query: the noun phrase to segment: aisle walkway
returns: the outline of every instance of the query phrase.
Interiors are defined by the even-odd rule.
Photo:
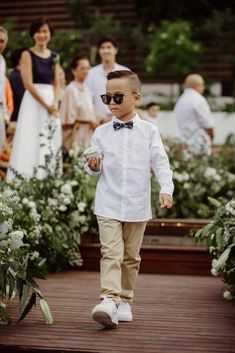
[[[235,307],[234,303],[224,301],[221,297],[222,282],[216,278],[208,277],[163,275],[141,274],[137,283],[135,304],[133,308],[135,319],[132,323],[121,323],[118,329],[111,330],[103,329],[90,319],[90,312],[97,298],[99,274],[95,272],[78,272],[74,271],[51,275],[48,281],[42,283],[41,287],[49,302],[54,315],[55,323],[52,327],[44,325],[38,308],[21,324],[0,328],[0,351],[5,353],[12,352],[64,352],[129,353],[235,353]]]

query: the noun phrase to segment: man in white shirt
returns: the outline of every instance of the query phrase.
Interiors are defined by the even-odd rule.
[[[107,74],[112,71],[119,70],[127,70],[126,67],[116,63],[116,56],[118,52],[118,47],[116,43],[112,38],[107,37],[101,39],[98,44],[98,48],[99,54],[101,58],[101,64],[95,66],[90,69],[86,83],[88,87],[92,93],[93,101],[97,109],[97,114],[100,118],[104,118],[106,116],[110,116],[110,112],[107,106],[101,100],[100,96],[106,92]]]
[[[107,105],[113,116],[112,120],[96,129],[92,138],[93,150],[84,152],[88,161],[86,167],[87,172],[92,175],[100,175],[96,190],[95,209],[99,227],[102,257],[101,262],[101,288],[100,295],[101,303],[95,306],[92,312],[93,319],[105,326],[110,327],[118,326],[118,321],[131,321],[133,318],[130,305],[133,299],[133,290],[138,274],[140,259],[139,254],[147,221],[152,217],[150,199],[151,195],[150,172],[152,167],[160,185],[160,194],[159,198],[160,206],[164,208],[172,208],[172,196],[173,190],[172,173],[169,166],[169,161],[163,146],[160,135],[156,126],[139,118],[135,111],[141,98],[140,89],[140,82],[137,75],[127,69],[108,73],[107,94],[102,95],[103,102]]]
[[[5,133],[5,115],[6,109],[5,88],[5,84],[6,78],[5,80],[6,70],[6,65],[5,60],[2,54],[4,51],[6,47],[8,39],[8,34],[5,28],[0,26],[0,149],[1,149],[6,136]]]
[[[211,154],[211,147],[214,136],[214,124],[209,105],[203,95],[205,88],[204,80],[200,75],[192,74],[186,77],[184,85],[184,92],[178,100],[175,106],[174,110],[178,127],[178,132],[180,141],[188,146],[189,150],[194,154],[206,153]]]

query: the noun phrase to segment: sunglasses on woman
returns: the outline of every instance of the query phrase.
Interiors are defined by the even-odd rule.
[[[104,94],[100,96],[104,104],[109,105],[109,103],[110,105],[112,98],[114,103],[119,105],[122,104],[124,96],[126,96],[134,93],[126,94],[124,94],[118,93],[113,95],[105,94]]]

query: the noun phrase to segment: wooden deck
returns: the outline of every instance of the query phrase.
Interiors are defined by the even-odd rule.
[[[121,323],[117,329],[111,330],[103,329],[91,319],[90,314],[92,308],[97,301],[99,282],[99,272],[88,272],[70,271],[51,275],[47,281],[41,282],[41,287],[49,302],[55,321],[53,326],[44,325],[38,307],[33,311],[26,320],[17,325],[14,323],[7,327],[0,328],[0,351],[5,353],[26,352],[43,353],[54,352],[67,352],[124,353],[235,353],[235,306],[233,302],[224,301],[221,296],[222,283],[218,278],[193,276],[140,274],[136,289],[135,305],[133,305],[134,321],[127,323]]]

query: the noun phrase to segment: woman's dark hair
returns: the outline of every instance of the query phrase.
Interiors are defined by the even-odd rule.
[[[50,22],[47,18],[43,17],[40,17],[32,22],[30,26],[29,32],[31,37],[33,37],[36,32],[44,25],[48,25],[50,32],[51,36],[53,36],[54,32],[54,30]]]
[[[76,58],[75,56],[71,64],[71,69],[76,69],[79,64],[80,61],[83,60],[87,60],[89,59],[85,56],[81,55],[77,55]]]
[[[116,42],[113,38],[109,37],[104,37],[100,39],[97,44],[99,50],[100,48],[104,43],[108,42],[112,44],[115,48],[118,48],[118,46]]]

